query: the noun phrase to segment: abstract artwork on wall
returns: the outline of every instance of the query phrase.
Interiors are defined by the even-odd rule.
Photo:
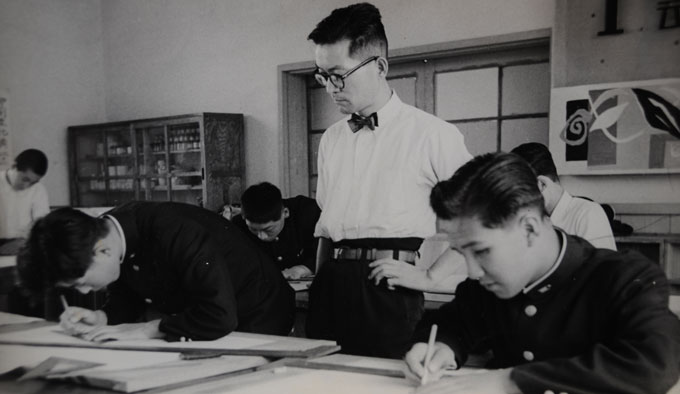
[[[10,136],[8,116],[8,95],[4,93],[0,92],[0,171],[10,167],[12,163],[12,158],[10,140]]]
[[[680,79],[655,80],[579,86],[553,89],[551,93],[550,128],[549,143],[559,174],[624,174],[647,173],[680,173]]]

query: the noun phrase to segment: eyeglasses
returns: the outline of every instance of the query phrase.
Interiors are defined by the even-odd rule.
[[[345,88],[345,84],[344,80],[348,77],[353,73],[365,65],[377,59],[381,56],[372,56],[363,61],[353,68],[341,75],[334,73],[327,74],[317,67],[317,69],[314,74],[315,78],[319,84],[325,87],[328,83],[330,81],[332,85],[341,90]]]

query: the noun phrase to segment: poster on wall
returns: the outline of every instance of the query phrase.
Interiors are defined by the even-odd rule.
[[[569,87],[552,89],[551,98],[549,146],[559,173],[571,175],[596,174],[625,174],[680,173],[680,78],[670,79],[627,82]]]
[[[0,91],[0,170],[4,170],[10,167],[13,161],[10,142],[10,133],[8,115],[9,114],[8,105],[9,100],[8,95],[4,92]]]

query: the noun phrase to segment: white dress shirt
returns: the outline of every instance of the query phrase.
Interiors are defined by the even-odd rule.
[[[463,164],[472,158],[464,144],[463,136],[455,126],[412,106],[403,103],[394,91],[387,104],[377,112],[379,126],[372,130],[365,127],[354,134],[348,126],[347,117],[328,128],[320,141],[318,157],[318,181],[316,199],[322,210],[315,232],[316,236],[330,237],[333,241],[362,238],[391,238],[416,237],[425,238],[435,233],[435,216],[429,204],[430,191],[437,182],[447,179]]]
[[[578,236],[588,241],[597,248],[617,250],[611,226],[605,212],[599,204],[585,199],[572,197],[565,189],[550,217],[553,224],[569,234]]]
[[[26,238],[33,222],[37,219],[49,213],[49,205],[47,192],[44,186],[38,182],[23,190],[18,191],[14,190],[8,181],[6,171],[0,172],[0,238]]]

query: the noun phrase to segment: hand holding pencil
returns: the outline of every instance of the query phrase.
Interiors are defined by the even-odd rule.
[[[437,326],[433,324],[428,343],[419,343],[415,344],[405,357],[405,361],[409,370],[415,377],[419,379],[421,385],[438,380],[447,367],[456,366],[454,354],[451,348],[445,344],[440,342],[436,342]]]
[[[81,336],[101,327],[106,325],[107,321],[106,314],[101,311],[94,311],[79,307],[69,306],[63,295],[60,298],[64,311],[60,316],[60,326],[69,334],[75,336]]]

